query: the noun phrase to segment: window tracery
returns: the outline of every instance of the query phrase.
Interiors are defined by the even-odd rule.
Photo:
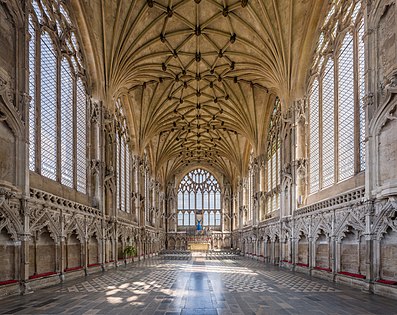
[[[129,145],[128,131],[127,122],[120,101],[116,101],[116,106],[116,168],[117,184],[116,197],[117,209],[129,213],[130,211],[130,199],[129,197],[131,193],[130,174],[131,171],[130,166],[131,165],[130,160],[131,157]]]
[[[364,27],[361,0],[352,0],[350,1],[333,1],[322,29],[312,70],[313,75],[309,95],[309,159],[310,193],[314,193],[351,177],[355,174],[365,169],[365,115],[362,100],[365,92],[363,31]]]
[[[267,143],[267,152],[265,165],[267,174],[266,179],[266,200],[265,202],[267,210],[266,212],[269,213],[279,209],[280,205],[279,189],[280,183],[280,170],[281,165],[280,152],[280,140],[281,112],[281,105],[278,97],[275,101],[269,125],[269,131]]]
[[[178,226],[194,226],[199,219],[201,225],[205,227],[212,226],[217,226],[221,225],[221,189],[215,177],[209,172],[199,168],[188,173],[181,181],[178,191]]]
[[[87,93],[84,85],[85,73],[82,59],[73,26],[63,3],[44,0],[33,0],[31,4],[28,31],[30,36],[29,49],[29,92],[32,99],[29,111],[29,169],[64,185],[86,194],[87,177]]]

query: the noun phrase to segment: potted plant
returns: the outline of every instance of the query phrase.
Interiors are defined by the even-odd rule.
[[[125,247],[123,251],[124,256],[125,260],[125,265],[127,261],[127,258],[132,258],[132,262],[133,261],[133,257],[136,256],[137,252],[136,248],[134,246],[130,245],[126,247]]]

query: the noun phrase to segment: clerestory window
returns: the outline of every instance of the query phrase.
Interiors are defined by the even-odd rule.
[[[364,59],[364,45],[363,41],[364,29],[362,6],[362,1],[333,1],[328,15],[324,23],[320,37],[312,71],[313,75],[308,95],[309,105],[309,171],[310,181],[309,185],[310,193],[314,193],[351,177],[365,169],[365,114],[362,100],[365,94]]]
[[[35,0],[30,3],[29,25],[28,29],[30,37],[29,48],[29,92],[31,99],[29,114],[29,169],[37,173],[83,193],[87,193],[87,98],[83,62],[74,30],[67,11],[62,2],[50,2],[43,0]]]

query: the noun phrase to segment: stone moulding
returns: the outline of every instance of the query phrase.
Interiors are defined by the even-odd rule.
[[[95,208],[65,199],[51,194],[40,190],[31,188],[30,191],[30,196],[33,200],[31,201],[36,201],[42,203],[48,203],[53,204],[57,207],[62,207],[71,209],[90,214],[99,216],[101,213],[99,209]]]
[[[366,187],[362,186],[342,194],[313,204],[308,206],[303,207],[295,211],[294,215],[303,215],[318,210],[324,210],[325,208],[329,210],[335,209],[345,205],[353,202],[355,203],[363,201],[365,197],[365,188]]]

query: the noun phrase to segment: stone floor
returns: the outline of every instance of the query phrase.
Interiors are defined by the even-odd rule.
[[[283,270],[253,260],[242,258],[235,260],[207,260],[203,257],[193,257],[193,260],[165,260],[155,258],[104,273],[87,276],[84,281],[78,280],[68,281],[61,285],[39,290],[30,295],[6,297],[0,300],[0,314],[141,314],[209,314],[372,314],[397,314],[397,301],[361,292],[355,289]]]

